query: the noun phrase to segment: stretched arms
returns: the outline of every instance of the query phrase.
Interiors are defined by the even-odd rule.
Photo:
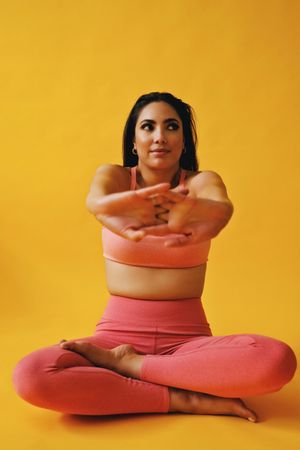
[[[179,189],[170,190],[170,183],[163,183],[134,191],[129,191],[130,176],[126,169],[120,166],[108,164],[100,167],[96,172],[86,202],[88,210],[104,225],[112,231],[126,238],[136,240],[142,239],[146,234],[161,235],[176,233],[178,236],[169,239],[165,245],[178,246],[214,238],[228,222],[233,212],[233,206],[228,197],[226,188],[220,176],[214,172],[208,171],[200,173],[193,177],[189,184],[189,190],[183,191]],[[156,206],[152,204],[154,197]]]

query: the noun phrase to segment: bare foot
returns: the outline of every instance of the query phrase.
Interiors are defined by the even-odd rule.
[[[228,415],[239,416],[252,421],[256,423],[257,419],[256,414],[246,407],[242,400],[235,398],[227,398],[219,397],[207,394],[169,387],[170,399],[170,412],[175,411],[194,414],[205,414]],[[95,345],[84,341],[76,340],[74,341],[61,341],[60,344],[62,348],[76,352],[85,357],[96,366],[110,369],[128,377],[140,379],[140,372],[144,356],[137,353],[132,345],[128,344],[123,344],[110,350]]]
[[[241,417],[249,420],[253,422],[257,422],[257,417],[255,413],[249,409],[241,399],[235,398],[225,398],[202,393],[179,389],[169,387],[170,399],[170,412],[175,411],[194,414],[232,415]]]
[[[128,344],[123,344],[110,350],[100,347],[94,344],[78,340],[72,341],[64,341],[64,340],[59,343],[63,349],[74,351],[80,354],[97,366],[110,369],[128,377],[139,378],[140,370],[144,356],[137,353],[132,345]]]

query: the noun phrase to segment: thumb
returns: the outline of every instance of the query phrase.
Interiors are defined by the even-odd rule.
[[[167,234],[170,234],[170,230],[167,224],[161,224],[163,225],[159,225],[144,227],[143,230],[146,233],[144,234],[150,235],[163,236]]]
[[[176,237],[168,239],[166,241],[164,245],[167,247],[178,247],[183,246],[190,242],[190,241],[189,237],[184,234],[181,234]]]
[[[179,194],[187,195],[189,193],[189,189],[185,187],[183,187],[179,185],[172,189],[170,190],[176,193],[181,193]]]
[[[123,236],[128,239],[131,240],[138,242],[140,240],[144,237],[146,233],[142,230],[136,230],[132,228],[128,228],[123,232]]]

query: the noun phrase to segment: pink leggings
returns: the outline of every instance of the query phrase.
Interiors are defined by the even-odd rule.
[[[206,318],[200,298],[194,298],[175,300],[144,300],[115,296],[111,296],[103,316],[97,325],[93,336],[81,338],[98,346],[110,349],[125,343],[133,345],[138,353],[146,355],[142,366],[140,379],[126,377],[108,369],[95,366],[83,356],[69,350],[62,349],[59,344],[39,349],[22,358],[15,367],[13,374],[13,381],[17,394],[28,402],[36,406],[69,414],[100,415],[135,413],[167,413],[169,409],[169,386],[225,397],[243,397],[261,395],[279,390],[293,378],[297,364],[294,352],[286,343],[270,337],[254,334],[237,334],[222,336],[213,336]]]

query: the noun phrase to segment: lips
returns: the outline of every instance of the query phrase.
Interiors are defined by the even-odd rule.
[[[158,149],[154,149],[149,152],[169,152],[169,150],[164,148],[156,148]]]
[[[154,156],[152,157],[159,158],[164,158],[169,152],[170,154],[170,150],[159,148],[155,149],[150,151],[150,153]]]

